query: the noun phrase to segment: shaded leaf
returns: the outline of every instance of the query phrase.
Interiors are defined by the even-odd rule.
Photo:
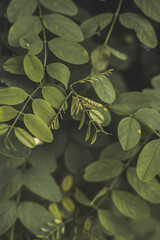
[[[80,189],[76,188],[74,195],[75,199],[81,204],[85,206],[87,206],[91,207],[91,203],[89,199],[88,200],[88,196],[87,198],[86,196]]]
[[[73,212],[75,209],[75,205],[71,198],[70,198],[66,196],[67,197],[63,197],[62,202],[63,207],[69,212]]]
[[[16,56],[14,57],[13,57],[6,61],[3,66],[6,71],[14,74],[25,74],[23,65],[23,61],[24,57],[22,56]]]
[[[160,74],[159,74],[155,76],[151,79],[151,83],[154,88],[156,88],[160,89]]]
[[[51,212],[55,219],[61,220],[62,217],[57,205],[58,204],[52,203],[49,205],[49,211]]]
[[[30,148],[34,148],[36,145],[36,143],[33,137],[27,132],[23,129],[18,127],[17,126],[14,130],[16,136],[21,143]]]
[[[0,124],[0,136],[4,134],[6,131],[7,133],[8,128],[9,130],[10,125],[6,124],[2,124],[4,123]]]
[[[30,35],[26,35],[21,38],[20,39],[20,43],[21,47],[26,49],[28,50],[28,54],[32,55],[36,55],[42,51],[43,49],[43,43],[40,37],[36,34],[32,34]]]
[[[5,122],[10,120],[14,118],[17,114],[17,110],[9,106],[1,106],[0,109],[0,122]]]
[[[146,87],[143,91],[144,94],[150,97],[151,101],[151,102],[150,106],[158,110],[160,110],[160,89],[146,89]]]
[[[19,104],[25,101],[27,97],[28,96],[26,92],[20,88],[13,87],[9,87],[9,88],[0,89],[0,104],[14,105]]]
[[[92,201],[91,205],[92,204],[93,206],[93,204],[96,200],[100,198],[106,194],[108,190],[108,188],[104,186],[96,195]]]
[[[0,167],[1,171],[4,171],[5,169],[12,168],[16,168],[23,164],[24,162],[25,164],[25,159],[23,158],[18,158],[20,159],[16,158],[16,159],[11,157],[3,156],[5,155],[0,155]]]

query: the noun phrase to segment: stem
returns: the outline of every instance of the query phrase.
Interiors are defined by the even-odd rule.
[[[118,7],[115,14],[112,24],[110,28],[106,39],[104,45],[107,45],[110,37],[113,29],[118,16],[119,12],[120,11],[123,0],[120,0],[119,3]]]

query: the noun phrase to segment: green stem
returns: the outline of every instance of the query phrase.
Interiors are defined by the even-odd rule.
[[[120,10],[122,5],[123,0],[120,0],[119,3],[118,7],[115,14],[112,24],[110,28],[106,39],[104,45],[107,45],[110,37],[113,29],[118,16]]]

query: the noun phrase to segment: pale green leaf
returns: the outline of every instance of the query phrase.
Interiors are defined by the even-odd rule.
[[[55,219],[61,220],[62,216],[61,217],[61,212],[60,212],[58,207],[57,204],[53,203],[51,203],[48,208],[50,212],[51,212]]]
[[[62,202],[63,207],[69,212],[73,212],[75,209],[75,205],[71,198],[66,196],[67,197],[63,197]]]
[[[14,74],[21,74],[19,75],[25,74],[24,68],[23,65],[23,61],[24,57],[22,56],[17,56],[13,57],[6,61],[3,66],[6,71]]]
[[[89,38],[103,30],[103,29],[109,25],[112,20],[113,16],[113,14],[111,13],[103,13],[88,19],[84,21],[81,25],[82,30],[84,34],[85,39]]]
[[[38,34],[40,33],[42,29],[42,25],[39,17],[35,16],[29,16],[18,19],[13,25],[12,25],[9,31],[8,37],[8,41],[9,43],[12,47],[16,47],[20,46],[19,39],[20,41],[20,38],[26,35],[34,34]]]
[[[126,117],[121,120],[118,125],[118,137],[123,149],[126,151],[131,149],[137,145],[140,140],[141,136],[141,129],[140,125],[137,120],[131,117]]]
[[[98,96],[102,101],[106,103],[110,103],[111,104],[115,99],[116,98],[116,94],[111,82],[110,81],[107,77],[103,76],[98,76],[96,80],[93,79],[92,83],[91,84]],[[91,78],[92,80],[92,77]]]
[[[89,57],[87,51],[79,44],[75,42],[70,41],[62,38],[55,38],[51,40],[48,43],[49,48],[54,55],[62,60],[67,62],[70,63],[75,64],[77,65],[86,63],[89,61]]]
[[[92,182],[98,182],[105,181],[111,179],[115,177],[121,173],[123,169],[123,165],[120,161],[113,159],[101,159],[92,163],[88,166],[86,167],[84,175],[84,179],[87,181]]]
[[[70,78],[70,72],[69,68],[65,65],[61,63],[52,63],[46,66],[48,67],[46,68],[47,72],[49,75],[50,76],[63,84],[67,90],[69,80]]]
[[[145,0],[134,0],[135,4],[142,10],[145,15],[149,17],[158,22],[160,22],[160,4],[159,0],[149,0],[151,1]]]
[[[21,143],[30,148],[34,148],[36,145],[36,143],[33,137],[27,132],[23,129],[18,127],[17,126],[14,130],[16,136]]]
[[[93,109],[92,108],[89,112],[90,118],[94,121],[101,124],[102,122],[103,124],[104,119],[103,115],[97,110]]]
[[[156,34],[154,29],[149,21],[141,15],[136,13],[129,12],[120,15],[119,19],[122,25],[127,28],[134,29],[136,33],[137,37],[142,43],[151,48],[155,48],[157,46],[158,42]]]
[[[127,60],[128,56],[126,54],[119,51],[115,49],[110,46],[106,46],[110,51],[113,55],[121,60],[125,60],[123,61]]]
[[[108,106],[112,109],[111,110],[120,115],[129,115],[135,113],[138,109],[150,106],[151,102],[150,98],[146,95],[142,93],[138,92],[126,92],[128,93],[123,93],[118,96],[115,101],[115,102]]]
[[[27,170],[24,174],[24,183],[26,186],[28,188],[34,193],[48,200],[53,202],[57,202],[61,201],[62,197],[61,191],[59,186],[57,184],[54,179],[49,173],[45,171],[41,168],[34,167],[32,168]]]
[[[96,109],[101,113],[104,119],[104,120],[101,125],[104,127],[108,126],[110,124],[111,120],[111,115],[108,109],[109,108],[103,107],[97,107]]]
[[[52,86],[44,86],[42,89],[42,94],[45,100],[51,105],[55,108],[58,109],[61,107],[64,102],[66,98],[62,92],[56,87]]]
[[[48,9],[52,11],[61,13],[66,15],[73,16],[77,14],[78,12],[78,11],[77,7],[73,1],[69,0],[53,0],[55,1],[49,0],[40,0],[41,4]]]
[[[9,4],[7,10],[7,17],[8,19],[11,23],[20,18],[25,16],[32,15],[32,14],[36,9],[38,6],[38,2],[35,0],[11,0]]]
[[[34,99],[32,103],[32,106],[34,114],[38,116],[40,118],[48,125],[49,125],[49,123],[53,120],[56,115],[56,113],[49,103],[46,101],[42,99]]]
[[[14,118],[17,114],[17,110],[9,106],[1,106],[0,109],[0,122],[5,122],[10,120]]]
[[[70,190],[73,184],[73,179],[71,175],[66,175],[63,180],[61,186],[63,191],[65,192]]]
[[[137,119],[145,125],[151,128],[152,129],[156,130],[160,130],[160,114],[156,109],[148,108],[141,108],[143,109],[139,109],[135,114],[136,119]]]
[[[45,233],[41,230],[42,226],[43,228],[52,229],[47,224],[48,222],[53,223],[54,218],[53,218],[52,214],[48,211],[41,205],[37,203],[33,202],[21,202],[18,207],[18,216],[23,225],[31,232],[36,235],[41,235],[43,236],[47,233]],[[52,227],[53,230],[53,225]]]
[[[53,137],[52,133],[50,129],[45,122],[42,121],[38,116],[31,114],[25,114],[24,117],[24,123],[28,130],[35,136],[41,140],[45,142],[52,142],[53,138]]]
[[[108,188],[104,186],[96,195],[92,201],[91,204],[93,205],[95,201],[103,196],[108,192]]]
[[[136,195],[128,192],[115,190],[112,193],[112,199],[115,205],[120,212],[126,216],[131,218],[134,219],[143,219],[149,217],[150,213],[150,209],[147,203],[139,197]]]
[[[0,104],[14,105],[19,104],[25,101],[27,97],[28,96],[26,92],[20,88],[14,87],[10,87],[8,88],[0,89]]]
[[[160,203],[160,186],[159,182],[155,179],[153,179],[147,182],[142,182],[138,177],[136,173],[136,169],[134,168],[129,168],[127,171],[127,176],[129,184],[133,187],[133,188],[141,197],[150,202],[155,204]]]
[[[0,136],[4,134],[6,131],[7,133],[8,128],[9,130],[10,125],[6,124],[2,124],[4,123],[0,124]]]
[[[79,26],[74,22],[70,19],[62,15],[58,14],[51,14],[47,15],[44,15],[43,20],[44,26],[51,32],[56,35],[65,39],[72,40],[70,41],[80,42],[84,40],[82,31],[81,30]],[[54,25],[53,23],[54,21]]]
[[[74,194],[75,199],[81,204],[85,206],[87,206],[91,207],[91,203],[87,196],[79,189],[77,187]]]
[[[29,78],[33,81],[36,82],[40,82],[43,78],[44,74],[44,70],[43,66],[41,62],[37,57],[33,55],[29,55],[27,54],[24,59],[24,68],[25,72],[28,77]]]
[[[30,35],[26,35],[21,38],[20,39],[20,43],[21,47],[26,49],[28,50],[28,54],[32,55],[36,55],[42,51],[43,49],[43,43],[40,37],[36,34],[32,34]]]
[[[13,226],[17,219],[17,206],[16,202],[15,202],[11,200],[1,203],[0,204],[0,217],[1,215],[0,222],[0,235],[1,235],[11,228]]]
[[[142,150],[138,158],[137,167],[137,174],[140,180],[146,182],[154,178],[160,171],[160,163],[159,159],[160,153],[160,140],[155,139],[147,143]]]

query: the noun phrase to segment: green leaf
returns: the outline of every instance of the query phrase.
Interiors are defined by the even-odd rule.
[[[89,61],[89,57],[87,51],[79,44],[75,42],[70,41],[66,39],[60,38],[54,38],[48,42],[48,46],[51,52],[57,57],[66,62],[78,65],[86,63]]]
[[[147,0],[134,0],[135,4],[142,10],[145,15],[158,22],[160,22],[160,2],[156,0],[149,1]]]
[[[43,49],[43,43],[40,37],[36,34],[32,34],[30,35],[26,35],[21,38],[20,39],[20,43],[21,47],[26,49],[28,50],[28,54],[32,55],[36,55],[40,53]]]
[[[4,134],[6,131],[7,133],[8,128],[9,130],[10,125],[6,124],[2,124],[4,123],[0,124],[0,136]]]
[[[136,173],[136,169],[134,168],[129,168],[127,171],[127,175],[128,181],[129,183],[132,187],[141,197],[150,202],[155,204],[160,203],[160,186],[159,182],[155,179],[153,179],[147,182],[142,182],[138,177]]]
[[[29,78],[33,81],[35,82],[39,82],[43,79],[44,73],[44,69],[42,64],[40,60],[36,56],[30,55],[26,55],[24,59],[24,68],[25,72],[28,77]]]
[[[115,49],[110,46],[106,45],[108,46],[106,46],[113,55],[121,60],[125,60],[123,61],[127,60],[128,56],[126,54],[119,51]]]
[[[19,39],[26,35],[34,34],[38,34],[40,33],[42,29],[42,25],[40,20],[39,17],[35,16],[29,16],[18,19],[13,25],[12,25],[9,31],[8,37],[8,41],[9,43],[12,47],[16,47],[20,46]]]
[[[94,80],[93,78],[93,82],[91,84],[99,98],[104,102],[107,103],[111,103],[115,100],[116,96],[115,91],[110,81],[107,77],[103,76],[99,76]],[[91,79],[92,81],[92,76]]]
[[[126,151],[131,149],[137,145],[140,140],[141,136],[141,128],[138,122],[138,121],[131,117],[126,117],[121,120],[118,125],[118,137],[123,149]]]
[[[38,5],[37,1],[35,0],[11,0],[9,4],[7,10],[7,17],[8,19],[11,23],[22,17],[30,15],[32,15],[32,14],[36,9]]]
[[[44,15],[43,20],[44,25],[48,30],[54,34],[63,38],[66,39],[77,42],[80,42],[84,40],[83,34],[80,28],[77,24],[67,17],[64,16],[59,14],[50,14],[48,15]],[[54,25],[53,23],[54,21]]]
[[[9,87],[9,88],[0,89],[0,104],[14,105],[19,104],[25,101],[27,97],[28,96],[26,92],[20,88],[13,87]]]
[[[128,12],[120,15],[119,19],[122,25],[127,28],[134,29],[136,33],[137,37],[142,43],[151,48],[155,48],[157,46],[158,42],[156,34],[154,29],[149,21],[145,18],[139,14],[135,13]]]
[[[4,201],[8,199],[14,195],[16,193],[17,193],[23,184],[23,180],[21,171],[17,169],[10,169],[10,168],[0,172],[0,197],[1,195],[0,201]]]
[[[48,226],[47,223],[53,223],[53,219],[54,221],[52,214],[39,204],[34,202],[21,202],[18,208],[18,216],[23,225],[31,232],[36,235],[41,235],[43,236],[47,233],[45,233],[41,230],[42,226],[44,228],[50,229],[51,227]],[[53,229],[53,226],[52,227]]]
[[[16,56],[14,57],[13,57],[6,61],[3,66],[6,71],[14,74],[21,74],[19,75],[25,74],[23,65],[23,61],[24,57],[22,56]]]
[[[56,113],[49,103],[46,101],[42,99],[34,99],[32,103],[32,106],[34,114],[36,115],[48,125],[49,125],[49,123],[53,120],[56,115]]]
[[[104,119],[102,114],[97,110],[93,109],[92,108],[89,112],[89,114],[92,120],[96,122],[101,124],[102,122],[103,124]]]
[[[67,167],[69,171],[76,174],[77,173],[83,169],[89,164],[92,162],[92,156],[90,152],[86,147],[76,143],[72,143],[72,141],[67,147],[65,151],[64,158],[66,167]],[[82,152],[83,154],[83,159],[82,156]]]
[[[108,192],[108,188],[104,186],[96,195],[92,201],[91,204],[93,205],[95,201],[103,196]]]
[[[23,129],[18,127],[17,126],[14,130],[16,136],[21,143],[30,148],[34,148],[36,145],[36,143],[32,136],[27,132]]]
[[[35,167],[36,168],[31,168],[27,170],[24,174],[24,182],[27,188],[29,188],[33,193],[37,194],[45,199],[46,199],[53,202],[57,202],[61,201],[62,197],[61,191],[59,186],[57,184],[54,179],[48,172],[44,171],[44,169]]]
[[[154,88],[160,89],[160,74],[159,74],[155,76],[151,79],[151,83]]]
[[[52,86],[44,86],[42,89],[42,94],[45,100],[55,108],[57,109],[61,109],[60,108],[64,102],[66,98],[62,92],[56,87]]]
[[[61,212],[60,212],[58,207],[57,204],[53,203],[51,203],[48,208],[50,212],[51,212],[54,217],[54,219],[62,220],[61,219],[62,217]]]
[[[63,180],[61,185],[62,189],[64,192],[69,191],[72,187],[73,183],[73,179],[71,175],[66,175]]]
[[[126,92],[128,93],[123,93],[118,96],[115,101],[115,102],[108,106],[112,109],[111,110],[120,115],[129,115],[135,113],[138,109],[150,106],[151,102],[150,98],[144,94],[139,92]]]
[[[28,130],[35,136],[41,140],[45,142],[52,142],[53,138],[53,137],[52,133],[50,129],[45,122],[42,121],[38,116],[31,114],[25,114],[24,117],[24,123]]]
[[[2,235],[4,233],[13,226],[17,219],[17,206],[16,202],[15,202],[11,200],[7,201],[3,203],[0,203],[0,217],[1,215],[0,222],[0,235]]]
[[[128,192],[115,190],[112,193],[112,199],[115,205],[120,212],[126,216],[131,218],[134,219],[143,219],[149,217],[150,213],[150,209],[147,203],[139,197],[136,195]]]
[[[127,226],[127,222],[122,219],[121,219],[114,215],[110,212],[108,210],[100,209],[98,211],[98,217],[101,224],[106,230],[110,232],[114,235],[116,235],[126,237],[130,235],[131,234]]]
[[[160,141],[159,139],[157,140],[158,139],[148,142],[142,150],[138,158],[137,167],[137,174],[140,180],[146,182],[154,178],[160,171],[160,163],[159,159],[160,153]]]
[[[17,114],[17,110],[16,110],[13,108],[9,106],[1,106],[0,109],[0,122],[5,122],[10,120],[14,118]]]
[[[150,106],[158,110],[160,110],[160,89],[144,89],[143,92],[144,94],[150,97],[151,101],[151,102]]]
[[[113,14],[111,13],[103,13],[88,19],[84,21],[81,25],[82,30],[84,34],[85,39],[89,38],[103,30],[103,29],[109,25],[112,20],[113,16]]]
[[[63,84],[67,90],[69,80],[70,78],[70,72],[69,68],[65,65],[61,63],[54,63],[47,65],[47,69],[46,67],[47,72],[49,75],[50,76]]]
[[[63,207],[69,212],[73,212],[75,209],[75,205],[71,198],[66,196],[67,197],[63,197],[62,202]]]
[[[160,130],[160,114],[156,109],[148,108],[141,108],[143,109],[139,109],[135,114],[136,119],[137,119],[145,125],[151,128],[152,129],[156,130]]]
[[[120,161],[113,159],[101,159],[92,163],[88,166],[86,167],[84,175],[84,179],[87,181],[92,182],[99,182],[108,180],[113,178],[121,173],[123,169],[123,165]]]
[[[104,127],[108,126],[110,124],[111,120],[111,115],[108,109],[109,108],[103,107],[97,107],[96,109],[101,113],[104,119],[104,120],[101,125]]]
[[[9,168],[16,168],[20,166],[24,163],[25,163],[25,158],[18,158],[20,159],[16,158],[16,159],[14,158],[5,156],[1,154],[0,157],[0,167],[1,171],[3,171]]]
[[[41,4],[48,9],[52,11],[61,13],[66,15],[73,16],[77,14],[78,12],[78,11],[77,7],[73,1],[69,0],[53,0],[55,1],[49,0],[40,0]]]
[[[87,206],[91,207],[91,203],[89,199],[88,200],[88,196],[87,198],[86,196],[80,189],[76,188],[74,195],[74,198],[81,204],[85,206]]]

